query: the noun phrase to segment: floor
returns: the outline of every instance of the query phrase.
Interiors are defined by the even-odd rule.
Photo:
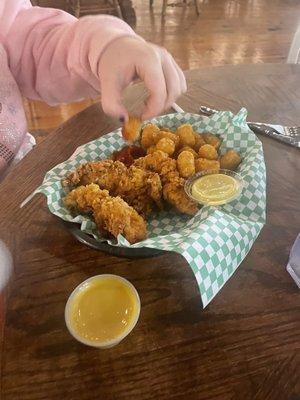
[[[148,40],[165,47],[172,53],[179,64],[184,69],[194,69],[202,66],[245,63],[280,63],[285,62],[292,39],[300,20],[300,0],[198,0],[201,10],[200,17],[196,15],[193,3],[188,6],[173,5],[168,7],[166,17],[162,19],[161,14],[162,1],[154,0],[153,9],[149,9],[149,0],[133,0],[137,15],[136,32]],[[92,103],[92,99],[80,103],[60,106],[52,108],[43,103],[24,100],[25,107],[28,120],[29,130],[35,134],[40,142],[52,130],[69,118]],[[40,4],[53,7],[64,7],[65,0],[40,0]],[[0,297],[0,323],[4,305]]]

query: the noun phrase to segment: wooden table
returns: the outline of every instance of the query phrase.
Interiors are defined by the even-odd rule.
[[[299,291],[285,269],[290,249],[300,227],[300,151],[262,136],[268,175],[268,221],[250,253],[232,278],[207,308],[202,311],[199,293],[193,273],[180,256],[171,253],[154,259],[132,260],[116,258],[88,248],[75,241],[56,218],[49,213],[44,196],[38,195],[24,209],[19,209],[19,204],[41,181],[46,171],[70,156],[76,147],[115,128],[116,124],[104,116],[98,105],[94,105],[63,125],[22,161],[0,186],[0,200],[1,208],[0,237],[6,242],[14,256],[15,273],[10,286],[1,365],[2,369],[1,400],[48,400],[52,399],[89,400],[95,399],[116,400],[165,400],[169,399],[208,400],[277,400],[296,399],[300,394],[299,364],[300,334],[300,310]],[[199,104],[236,111],[243,105],[248,108],[250,120],[300,125],[300,65],[267,65],[228,66],[188,72],[189,92],[178,102],[185,110],[197,112]],[[101,351],[78,344],[67,332],[64,322],[64,307],[69,294],[78,283],[93,275],[108,272],[121,275],[129,279],[138,289],[142,303],[141,317],[133,333],[116,348]],[[133,87],[127,97],[129,106],[136,109],[141,101],[140,87]]]

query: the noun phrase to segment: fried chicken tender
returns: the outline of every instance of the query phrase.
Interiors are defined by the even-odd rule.
[[[209,144],[204,144],[206,145],[201,146],[198,153],[201,159],[202,158],[203,158],[211,160],[216,160],[218,159],[218,155],[217,151],[215,147]]]
[[[157,141],[157,137],[160,132],[159,128],[156,125],[148,123],[143,129],[141,136],[141,145],[144,149],[148,149],[150,147],[155,145]]]
[[[224,155],[220,157],[220,165],[222,169],[235,170],[241,162],[242,161],[240,155],[234,150],[228,150]]]
[[[178,127],[176,132],[178,135],[180,139],[180,146],[188,146],[193,147],[195,144],[195,138],[192,126],[189,124],[184,124]]]
[[[184,190],[185,179],[181,178],[177,169],[176,160],[171,158],[165,153],[161,151],[157,151],[135,161],[134,165],[147,170],[157,172],[160,176],[163,187],[163,196],[166,201],[173,206],[180,212],[186,214],[193,215],[197,213],[198,209],[197,203],[190,199],[186,194]]]
[[[86,185],[92,183],[98,184],[100,188],[108,190],[111,196],[120,196],[140,214],[146,216],[151,212],[154,204],[161,208],[162,188],[160,177],[157,173],[144,170],[133,165],[128,168],[122,163],[118,161],[106,160],[95,162],[89,162],[82,165],[73,172],[62,182],[63,186],[74,187],[81,185]]]
[[[62,186],[67,187],[75,187],[79,185],[85,185],[90,183],[94,183],[105,186],[104,188],[108,190],[113,190],[121,175],[127,171],[127,167],[122,163],[118,161],[108,160],[100,160],[102,161],[89,162],[82,164],[74,171],[69,174],[66,178],[62,180]]]
[[[209,144],[213,146],[218,150],[220,146],[221,142],[221,141],[217,136],[212,134],[213,133],[203,133],[202,136],[207,144]]]
[[[127,173],[121,176],[118,187],[115,194],[120,196],[140,214],[145,217],[149,215],[155,205],[162,209],[162,185],[161,180],[158,174],[154,172],[147,171],[132,165],[127,171]]]
[[[92,213],[96,223],[100,231],[104,229],[116,238],[120,233],[132,244],[145,239],[147,232],[145,220],[131,207],[123,200],[119,197],[110,197],[108,190],[101,190],[97,184],[90,184],[86,186],[80,186],[69,193],[64,199],[64,205],[73,212],[80,213]]]
[[[73,213],[80,213],[87,214],[93,211],[92,205],[94,200],[97,198],[101,200],[102,199],[109,196],[109,192],[106,190],[101,190],[97,184],[91,184],[86,186],[80,186],[68,193],[66,197],[63,200],[65,206]]]
[[[217,172],[219,172],[220,168],[220,162],[216,160],[210,160],[203,158],[199,158],[195,160],[195,168],[196,172],[207,171],[207,170]]]
[[[180,179],[182,180],[167,183],[163,188],[163,195],[166,201],[172,205],[181,213],[189,215],[195,215],[198,211],[198,205],[190,199],[187,196],[185,192],[184,187],[185,179]]]
[[[184,178],[188,178],[194,174],[195,174],[195,163],[194,156],[191,152],[187,151],[182,151],[179,155],[177,159],[177,166],[180,176]]]

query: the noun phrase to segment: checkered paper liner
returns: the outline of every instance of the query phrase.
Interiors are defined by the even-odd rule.
[[[244,188],[240,198],[227,205],[217,207],[205,206],[193,217],[181,215],[165,211],[153,214],[148,223],[148,238],[141,242],[131,245],[120,234],[116,242],[109,242],[113,245],[129,247],[145,247],[178,252],[186,259],[195,275],[201,295],[202,301],[204,307],[209,303],[231,276],[248,253],[265,222],[266,190],[265,166],[263,152],[261,143],[247,126],[246,121],[247,111],[243,108],[237,115],[227,112],[219,112],[210,117],[205,117],[189,113],[171,114],[155,118],[151,121],[157,125],[174,129],[182,124],[187,123],[191,124],[196,132],[212,132],[222,137],[221,154],[232,147],[241,154],[243,160],[238,171],[244,180]],[[92,235],[100,241],[107,240],[100,237],[93,221],[86,216],[79,216],[73,217],[63,205],[62,198],[66,195],[65,190],[61,185],[61,179],[82,163],[110,157],[112,152],[121,148],[125,145],[119,129],[100,138],[79,147],[69,159],[55,167],[47,173],[42,184],[35,192],[44,193],[47,197],[47,202],[50,212],[65,220],[81,224],[81,230]]]

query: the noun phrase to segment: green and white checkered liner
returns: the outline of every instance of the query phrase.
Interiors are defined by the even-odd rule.
[[[145,247],[178,252],[184,256],[195,274],[204,307],[210,302],[237,268],[249,251],[265,222],[266,190],[265,166],[263,152],[261,143],[249,129],[246,123],[247,111],[243,109],[235,116],[229,112],[220,112],[208,117],[185,113],[181,114],[172,114],[156,118],[152,122],[162,126],[174,129],[181,124],[188,123],[192,124],[195,131],[200,132],[209,131],[218,135],[223,139],[220,152],[224,153],[228,149],[233,148],[240,152],[243,159],[239,172],[244,179],[245,185],[241,197],[228,205],[216,207],[208,206],[204,207],[192,218],[169,212],[163,212],[153,215],[148,224],[148,230],[149,234],[147,239],[134,245],[130,245],[121,235],[118,239],[118,243],[110,243],[115,245],[129,247]],[[74,218],[63,205],[62,198],[66,195],[61,185],[61,179],[81,164],[88,161],[103,159],[109,157],[113,151],[120,149],[125,144],[118,129],[77,149],[70,159],[60,164],[47,173],[42,184],[36,191],[43,193],[47,196],[47,203],[50,211],[64,220],[81,223],[81,229],[86,232],[101,240],[94,223],[85,216],[78,216]]]

